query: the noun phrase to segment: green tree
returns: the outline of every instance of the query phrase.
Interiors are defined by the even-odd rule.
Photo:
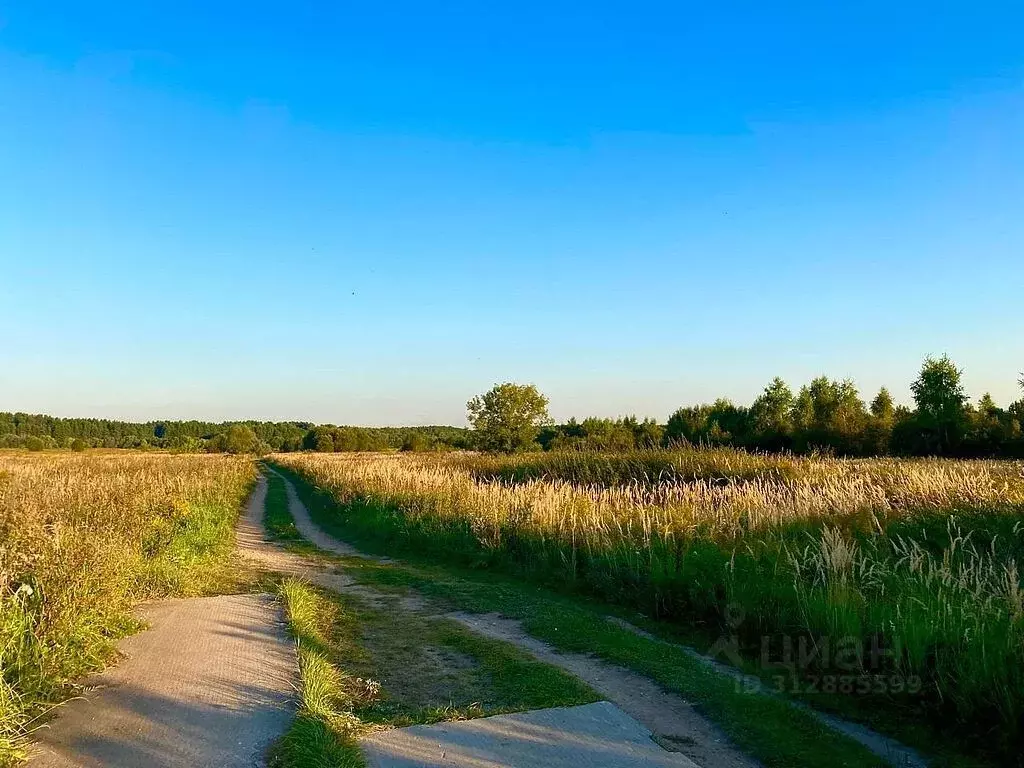
[[[665,439],[670,444],[682,441],[699,445],[713,445],[742,444],[747,437],[749,417],[748,409],[737,406],[727,399],[720,398],[712,404],[681,408],[671,415],[665,427]]]
[[[476,434],[479,447],[484,450],[498,452],[512,452],[526,449],[534,445],[541,427],[551,422],[547,409],[549,401],[533,384],[525,385],[505,383],[495,385],[491,390],[470,400],[467,404],[468,419]]]
[[[166,444],[167,449],[175,453],[196,453],[201,452],[204,448],[204,444],[201,439],[194,437],[182,435],[178,435],[169,439]]]
[[[90,446],[87,442],[81,438],[74,438],[70,444],[70,450],[77,452],[82,452],[86,450]]]
[[[696,406],[681,407],[671,414],[667,422],[664,434],[665,441],[670,445],[682,442],[694,444],[700,443],[708,431],[708,418],[711,407],[706,404]]]
[[[870,417],[866,428],[865,451],[873,455],[885,455],[891,451],[892,434],[896,423],[896,408],[890,393],[884,385],[872,401],[870,407]]]
[[[623,418],[623,425],[633,433],[633,440],[635,447],[643,449],[651,449],[660,446],[663,439],[664,429],[654,418],[646,418],[639,422],[635,416]]]
[[[750,408],[750,424],[754,445],[769,450],[778,450],[788,448],[791,443],[793,428],[793,416],[794,396],[788,385],[780,377],[776,377],[766,387]]]
[[[318,452],[335,452],[333,428],[326,426],[319,426],[310,430],[304,437],[303,446],[306,450],[310,450]]]
[[[233,454],[258,453],[260,442],[252,428],[245,425],[232,425],[224,434],[224,438],[223,449],[227,452]]]
[[[980,399],[976,408],[967,410],[969,425],[968,441],[971,453],[977,455],[997,455],[1005,448],[1007,443],[1019,437],[1019,424],[1010,411],[1005,411],[997,406],[990,393],[986,393]]]
[[[46,446],[44,441],[38,436],[33,435],[26,438],[24,445],[27,450],[32,451],[42,451]]]
[[[918,377],[910,386],[917,407],[916,418],[928,451],[943,454],[951,452],[962,440],[966,429],[968,400],[961,381],[963,372],[945,355],[938,359],[926,357]]]
[[[895,407],[894,402],[887,388],[883,386],[871,403],[870,409],[873,416],[881,421],[890,423],[894,421],[895,417]]]
[[[821,449],[833,449],[842,454],[855,454],[863,452],[867,419],[867,411],[854,383],[850,380],[836,381],[823,376],[813,380],[808,386],[802,387],[794,402],[793,417],[797,437],[796,444],[800,450]]]

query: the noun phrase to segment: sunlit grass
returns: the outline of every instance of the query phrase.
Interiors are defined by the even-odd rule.
[[[596,595],[662,617],[735,633],[744,651],[757,654],[762,641],[805,638],[812,644],[853,640],[860,649],[881,648],[880,658],[857,658],[858,672],[921,680],[919,693],[901,687],[878,694],[945,724],[956,723],[986,748],[1012,753],[1019,748],[1024,707],[1024,622],[1019,561],[1024,555],[1024,476],[1020,463],[972,461],[798,459],[718,451],[680,455],[676,464],[687,469],[654,481],[646,474],[630,482],[620,474],[631,461],[645,467],[651,462],[638,456],[515,457],[507,461],[488,457],[417,457],[386,455],[284,455],[276,459],[337,499],[346,527],[389,551],[505,570]],[[515,475],[524,466],[542,466],[547,480]],[[829,672],[813,660],[800,674]],[[565,474],[601,480],[583,483],[558,479]]]

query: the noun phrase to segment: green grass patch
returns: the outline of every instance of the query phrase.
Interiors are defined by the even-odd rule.
[[[346,623],[338,605],[319,591],[296,579],[287,579],[281,583],[280,593],[284,601],[290,630],[296,641],[300,675],[300,707],[295,720],[287,732],[275,745],[271,754],[271,764],[278,768],[336,767],[341,768],[354,768],[365,765],[356,741],[360,723],[349,714],[355,701],[361,693],[360,682],[344,673],[331,661],[353,645]]]
[[[480,574],[460,576],[447,569],[374,563],[351,557],[345,561],[346,571],[363,583],[397,591],[412,589],[457,609],[483,613],[496,612],[521,621],[526,632],[562,651],[591,654],[638,672],[696,704],[701,711],[721,727],[738,747],[768,766],[836,766],[861,767],[886,765],[864,748],[821,724],[809,714],[794,708],[783,700],[748,692],[735,681],[706,667],[680,648],[640,636],[608,621],[598,607],[539,589]]]
[[[260,576],[238,556],[235,546],[235,532],[238,510],[211,502],[191,505],[179,517],[161,521],[161,525],[148,536],[144,544],[138,579],[139,590],[147,597],[169,596],[194,597],[250,592]]]
[[[588,687],[558,669],[541,663],[507,643],[478,637],[451,620],[414,615],[388,606],[370,606],[353,597],[314,587],[295,579],[286,579],[280,587],[291,630],[297,642],[301,681],[301,707],[293,725],[273,750],[274,766],[363,765],[357,741],[360,734],[374,727],[394,727],[471,718],[521,710],[589,703],[599,699]]]
[[[363,625],[363,642],[368,654],[360,668],[363,674],[380,682],[382,697],[371,706],[356,711],[364,721],[385,725],[400,726],[471,718],[517,711],[584,704],[599,700],[598,696],[580,681],[556,668],[540,662],[509,643],[481,637],[451,619],[424,617],[389,606],[363,606],[355,608]]]

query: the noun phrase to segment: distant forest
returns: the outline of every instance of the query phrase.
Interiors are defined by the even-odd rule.
[[[0,412],[0,447],[44,448],[155,448],[186,452],[239,452],[348,451],[460,449],[469,447],[470,431],[464,428],[444,426],[403,427],[339,427],[301,422],[269,422],[247,421],[218,423],[195,421],[158,421],[138,423],[104,419],[64,418],[42,415]]]
[[[897,455],[1024,458],[1024,398],[1002,408],[987,393],[972,404],[961,386],[961,371],[946,357],[926,360],[913,385],[914,408],[897,405],[884,387],[866,404],[851,381],[818,377],[795,392],[782,379],[775,378],[749,407],[726,400],[680,408],[663,425],[655,420],[591,418],[538,428],[536,448],[547,450],[618,451],[679,445],[733,446],[758,451],[820,452],[843,456]],[[362,427],[319,425],[306,422],[241,422],[159,421],[142,423],[0,412],[0,448],[156,448],[187,452],[195,451],[249,453],[308,451],[329,452],[394,450],[417,451],[474,449],[476,436],[470,429],[448,426],[394,427]]]

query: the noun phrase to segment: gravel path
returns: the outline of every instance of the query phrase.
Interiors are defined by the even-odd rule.
[[[294,714],[294,693],[297,671],[293,646],[285,631],[279,606],[269,595],[237,595],[220,597],[162,601],[145,605],[140,612],[151,628],[125,639],[118,647],[127,656],[116,666],[88,680],[88,693],[61,706],[58,716],[35,735],[38,741],[35,755],[27,764],[32,768],[142,768],[191,768],[195,766],[246,768],[263,765],[267,748],[288,726]]]

